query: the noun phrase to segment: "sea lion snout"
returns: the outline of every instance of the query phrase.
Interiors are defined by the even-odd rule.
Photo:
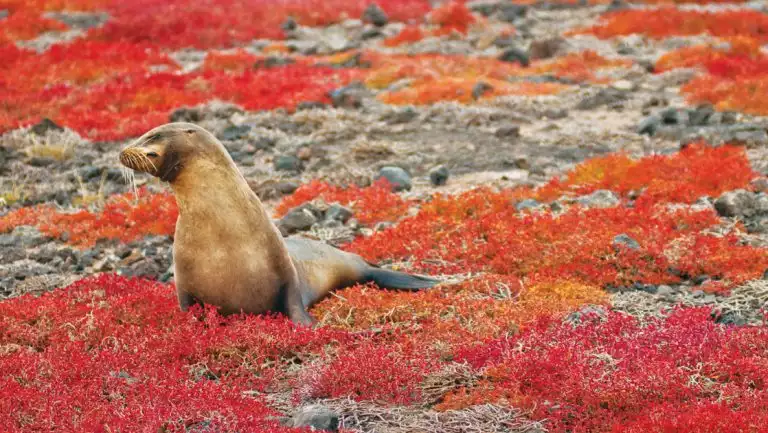
[[[156,146],[151,146],[131,145],[121,151],[119,157],[120,163],[126,167],[136,171],[147,173],[157,177],[158,167],[162,167],[164,157],[162,149]]]

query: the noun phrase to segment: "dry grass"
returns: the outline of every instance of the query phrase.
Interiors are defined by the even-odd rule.
[[[18,184],[13,182],[9,188],[3,188],[2,192],[0,192],[0,206],[10,206],[18,202],[25,200],[28,196],[27,190],[26,186]]]

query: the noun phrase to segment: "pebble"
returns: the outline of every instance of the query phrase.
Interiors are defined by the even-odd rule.
[[[365,88],[361,83],[354,83],[347,86],[342,87],[331,92],[330,96],[334,107],[339,108],[356,109],[362,107],[362,101],[371,96],[370,91]]]
[[[319,405],[310,405],[298,409],[288,423],[290,427],[300,428],[301,427],[308,427],[314,430],[318,430],[336,432],[339,430],[339,415],[325,406]]]
[[[513,3],[501,3],[498,8],[498,18],[502,21],[511,23],[519,19],[524,17],[527,13],[528,7],[525,5],[521,5]]]
[[[758,195],[743,189],[736,190],[723,193],[720,197],[715,200],[714,206],[720,216],[727,217],[749,217],[754,215],[758,210],[756,207],[756,196]]]
[[[371,3],[363,12],[362,19],[364,22],[368,22],[378,27],[385,26],[388,22],[388,17],[386,13],[375,3]]]
[[[590,194],[578,197],[574,200],[578,203],[584,206],[594,208],[608,208],[617,206],[620,202],[619,198],[611,191],[607,190],[598,190]]]
[[[496,130],[494,135],[498,138],[515,138],[520,137],[520,126],[516,125],[508,125],[500,127]]]
[[[441,165],[430,170],[429,175],[430,181],[433,186],[440,186],[446,184],[450,174],[446,166]]]
[[[632,82],[628,80],[618,80],[611,85],[615,89],[623,91],[631,91],[635,89],[636,87],[635,83]]]
[[[65,129],[48,118],[43,118],[41,121],[31,127],[30,131],[36,135],[42,136],[46,135],[50,131],[62,131]]]
[[[42,157],[36,156],[31,158],[27,162],[28,164],[35,167],[46,167],[54,164],[58,161],[51,157]]]
[[[236,126],[232,125],[224,129],[221,133],[219,138],[222,140],[226,140],[228,141],[240,139],[246,137],[250,131],[251,127],[248,125],[240,125]]]
[[[486,93],[494,89],[493,87],[487,83],[481,81],[474,85],[472,91],[472,96],[475,100],[479,99]]]
[[[606,89],[601,89],[595,94],[584,98],[574,107],[578,110],[589,110],[608,105],[613,105],[617,103],[625,101],[627,98],[625,92],[611,88],[604,88]]]
[[[519,202],[515,205],[516,210],[519,211],[530,210],[539,208],[544,205],[538,201],[534,199],[526,199]]]
[[[303,168],[303,166],[300,159],[293,155],[287,155],[283,154],[276,157],[274,161],[274,166],[275,170],[279,171],[283,171],[300,172]]]
[[[412,187],[412,183],[410,174],[402,168],[394,166],[385,166],[380,169],[379,173],[376,177],[376,179],[385,178],[392,184],[394,191],[410,190]]]
[[[632,250],[640,250],[640,244],[636,240],[632,238],[628,235],[623,233],[618,235],[613,238],[613,246],[615,247],[619,246],[623,246],[628,248]]]
[[[283,234],[289,234],[310,229],[318,220],[318,219],[312,211],[305,207],[300,206],[291,210],[279,220],[278,227]]]
[[[548,59],[556,56],[559,52],[566,44],[565,38],[560,37],[554,37],[550,38],[534,40],[529,47],[530,60],[535,60]]]
[[[325,213],[325,221],[338,221],[342,223],[346,223],[354,214],[352,210],[339,204],[335,203],[329,206]]]
[[[514,46],[506,48],[498,58],[499,60],[512,63],[518,63],[524,67],[528,67],[530,62],[528,54],[522,50]]]

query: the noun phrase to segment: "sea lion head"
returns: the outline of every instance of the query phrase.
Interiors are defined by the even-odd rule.
[[[121,164],[132,170],[149,174],[172,184],[184,168],[191,160],[197,157],[216,158],[227,154],[220,142],[210,133],[201,127],[191,123],[177,122],[159,126],[147,132],[123,149],[119,156]]]

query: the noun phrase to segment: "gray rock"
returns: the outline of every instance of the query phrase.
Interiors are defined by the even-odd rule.
[[[361,107],[364,99],[369,98],[371,94],[369,90],[365,88],[365,86],[360,83],[354,83],[332,91],[330,95],[333,106],[337,108],[343,108],[356,109]]]
[[[668,107],[659,113],[662,123],[666,125],[674,125],[687,126],[689,122],[689,118],[688,111],[682,108]]]
[[[622,233],[614,237],[613,241],[612,243],[614,247],[622,246],[628,248],[632,250],[640,250],[640,245],[637,241],[626,234]]]
[[[298,409],[289,422],[289,427],[309,427],[314,430],[319,430],[335,432],[339,430],[339,415],[324,406],[318,405],[310,405]]]
[[[506,48],[498,58],[500,60],[506,62],[514,63],[518,63],[523,66],[528,67],[530,63],[528,54],[524,51],[514,46]]]
[[[662,122],[661,118],[656,115],[651,115],[642,120],[637,129],[637,133],[641,135],[647,135],[651,136],[655,135],[659,128]]]
[[[525,5],[520,5],[513,3],[501,3],[498,8],[498,18],[502,21],[511,23],[519,19],[524,17],[527,13],[528,7]]]
[[[441,165],[430,170],[429,175],[430,181],[433,186],[440,186],[446,184],[450,174],[446,166]]]
[[[569,113],[566,109],[546,109],[540,114],[545,118],[553,120],[557,120],[562,119],[568,117]]]
[[[46,167],[54,164],[58,161],[51,157],[42,157],[36,156],[29,159],[27,163],[32,166],[37,167]]]
[[[739,190],[731,191],[725,193],[715,200],[714,207],[721,216],[728,217],[749,217],[755,215],[756,195],[749,191],[740,188]]]
[[[280,155],[275,158],[274,162],[274,166],[275,170],[280,171],[284,171],[299,172],[303,169],[303,165],[301,161],[296,156],[292,155]]]
[[[674,294],[674,292],[673,288],[667,285],[659,285],[658,287],[657,285],[657,290],[656,294],[663,297],[668,296],[670,296]]]
[[[289,33],[294,31],[298,28],[298,24],[294,18],[292,17],[288,17],[281,25],[281,29]]]
[[[556,56],[566,43],[565,39],[559,36],[550,38],[533,40],[529,48],[530,60],[548,59]]]
[[[388,22],[388,17],[386,13],[375,3],[371,3],[364,11],[361,19],[365,22],[369,22],[374,25],[378,27],[385,26]]]
[[[715,322],[723,325],[742,326],[748,324],[747,320],[743,316],[743,315],[736,311],[727,311],[720,314],[716,315]]]
[[[620,202],[619,198],[611,191],[607,190],[598,190],[590,194],[578,197],[574,200],[578,203],[584,206],[594,208],[608,208],[617,206]]]
[[[600,306],[593,305],[589,305],[584,307],[577,311],[571,313],[564,318],[564,321],[573,325],[577,325],[581,324],[585,320],[583,319],[592,318],[596,319],[600,321],[604,320],[607,316],[607,311],[604,307]]]
[[[322,109],[326,108],[326,104],[316,101],[303,101],[305,102],[300,102],[297,106],[297,111],[311,110],[316,109]]]
[[[493,87],[487,83],[481,81],[474,85],[472,91],[472,97],[476,100],[480,98],[489,91],[493,90]]]
[[[325,213],[325,220],[330,221],[338,221],[342,223],[346,223],[354,214],[352,210],[339,204],[335,203],[329,206]]]
[[[19,260],[25,259],[27,255],[25,249],[20,247],[11,246],[0,249],[0,263],[12,263]]]
[[[37,135],[42,136],[46,135],[49,131],[63,131],[64,128],[60,126],[48,118],[43,118],[40,122],[32,126],[30,130],[33,134]]]
[[[544,205],[538,201],[534,199],[526,199],[519,202],[515,205],[516,210],[519,211],[530,210],[540,208]]]
[[[385,178],[392,184],[394,191],[410,190],[412,188],[411,177],[404,169],[394,166],[385,166],[380,169],[379,173],[376,177],[376,179]]]
[[[6,9],[1,9],[0,12],[0,19],[4,19],[5,18],[9,15],[9,11]]]
[[[239,139],[243,138],[247,136],[251,128],[249,125],[231,125],[223,130],[219,137],[222,140],[230,141]]]
[[[289,234],[310,229],[318,220],[315,214],[309,209],[305,207],[298,207],[291,210],[279,220],[278,227],[283,234]]]
[[[714,107],[710,104],[703,104],[698,106],[694,109],[689,111],[689,125],[694,126],[702,126],[707,125],[711,117],[715,112]]]
[[[520,127],[517,125],[507,125],[499,128],[495,131],[494,135],[498,138],[515,138],[520,137]]]
[[[398,124],[407,123],[418,118],[419,115],[417,111],[411,107],[405,107],[405,108],[385,113],[382,117],[382,121],[383,120],[390,124]]]
[[[472,11],[478,13],[487,17],[493,14],[498,11],[500,6],[502,2],[498,0],[474,0],[466,3],[466,6]]]
[[[614,104],[625,101],[627,97],[625,92],[611,88],[605,88],[599,90],[596,94],[586,97],[577,104],[575,108],[579,110],[591,110],[600,107]]]
[[[8,235],[0,235],[0,246],[12,245],[16,245],[28,248],[33,248],[48,242],[52,239],[51,238],[40,233],[37,228],[30,226],[18,226]]]

